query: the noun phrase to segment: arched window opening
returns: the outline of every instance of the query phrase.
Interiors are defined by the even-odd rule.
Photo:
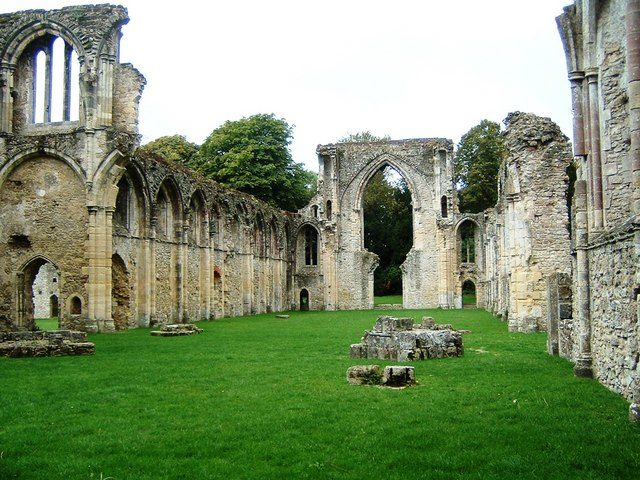
[[[312,266],[318,265],[318,233],[315,228],[309,225],[305,226],[304,238],[305,240],[305,265]]]
[[[57,318],[59,315],[59,303],[58,296],[56,295],[51,295],[50,300],[50,309],[49,318]]]
[[[326,205],[325,214],[326,212],[326,219],[329,221],[333,220],[332,219],[332,204],[331,200],[327,200]]]
[[[126,233],[130,232],[132,221],[131,217],[132,215],[132,198],[130,186],[126,178],[123,176],[117,184],[118,192],[116,199],[116,204],[113,216],[113,223],[116,229],[116,233],[119,233],[118,230],[122,230]]]
[[[82,313],[82,300],[77,296],[73,296],[70,301],[70,314],[73,315],[81,315]]]
[[[447,198],[446,196],[442,196],[441,199],[441,214],[442,218],[447,218],[448,216],[448,209]]]
[[[383,165],[370,179],[364,191],[362,203],[362,208],[364,223],[364,248],[378,255],[380,263],[374,272],[374,295],[389,297],[381,303],[401,303],[398,297],[392,299],[388,296],[398,296],[402,294],[402,272],[400,268],[413,244],[413,209],[411,192],[406,181],[396,169],[388,165]]]
[[[462,303],[464,308],[474,308],[477,306],[477,302],[476,287],[474,282],[470,280],[465,280],[462,286]]]
[[[157,238],[165,240],[171,240],[172,238],[171,232],[173,231],[173,223],[172,206],[164,190],[162,188],[158,195],[156,208],[157,224]]]
[[[35,65],[33,71],[34,98],[33,103],[33,119],[34,123],[44,123],[49,116],[45,112],[48,107],[45,99],[45,95],[47,83],[47,55],[43,50],[39,50],[36,54]]]
[[[476,250],[475,237],[475,224],[470,221],[465,221],[459,226],[460,249],[460,263],[475,263],[476,259],[475,250]]]
[[[313,205],[312,208],[312,213],[314,218],[318,218],[318,207],[317,205]]]
[[[300,310],[303,311],[308,311],[310,306],[310,301],[309,294],[308,290],[303,288],[300,292]]]
[[[32,71],[32,123],[43,123],[67,121],[77,121],[79,114],[79,73],[80,69],[78,57],[72,46],[59,37],[53,36],[49,36],[36,40],[41,46],[35,50]]]
[[[189,212],[189,239],[190,243],[200,246],[206,245],[206,221],[204,208],[202,203],[196,196],[191,198]]]

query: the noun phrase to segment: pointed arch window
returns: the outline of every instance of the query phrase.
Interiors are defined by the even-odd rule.
[[[56,36],[48,36],[34,52],[32,63],[32,106],[31,117],[33,123],[46,123],[78,120],[79,114],[79,74],[80,68],[77,54],[71,45],[61,38]]]
[[[309,266],[313,266],[318,265],[318,234],[315,228],[308,225],[305,228],[305,232],[304,236],[305,242],[305,264]]]

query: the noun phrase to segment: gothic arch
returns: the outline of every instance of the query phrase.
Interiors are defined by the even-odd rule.
[[[402,159],[388,153],[384,153],[374,158],[362,167],[359,172],[355,174],[342,193],[341,204],[345,205],[345,199],[352,195],[353,185],[357,185],[353,203],[354,207],[359,209],[362,204],[362,199],[367,186],[369,182],[376,172],[387,165],[396,170],[403,178],[407,183],[412,195],[412,202],[414,210],[420,208],[422,203],[414,179],[415,175],[419,175],[414,168],[402,161]]]
[[[0,189],[2,188],[5,181],[14,170],[24,162],[32,159],[45,158],[49,158],[61,161],[71,168],[83,183],[86,181],[85,173],[76,160],[69,156],[63,153],[50,148],[45,147],[43,148],[35,148],[24,151],[14,157],[3,166],[0,170]]]
[[[32,22],[16,29],[7,42],[6,46],[1,55],[2,62],[6,64],[16,64],[25,49],[34,41],[43,36],[48,35],[56,36],[61,38],[67,43],[73,46],[77,53],[81,66],[83,65],[87,50],[78,37],[67,27],[57,22],[50,20]]]

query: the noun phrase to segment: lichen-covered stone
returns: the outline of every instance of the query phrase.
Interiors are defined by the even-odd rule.
[[[203,332],[203,330],[193,324],[172,324],[168,325],[164,325],[159,331],[150,331],[151,336],[171,337],[180,336],[184,336],[195,335]]]
[[[382,382],[383,385],[389,387],[405,387],[415,385],[416,381],[415,376],[415,367],[409,366],[386,366],[383,373]]]
[[[358,365],[347,368],[347,382],[354,385],[379,385],[382,381],[382,374],[378,365]]]
[[[463,355],[462,333],[449,329],[442,329],[434,323],[431,329],[415,328],[411,318],[400,318],[381,316],[376,323],[373,331],[366,331],[359,344],[350,345],[350,357],[355,358],[369,358],[388,359],[402,361],[408,361],[459,356]]]
[[[59,330],[57,331],[36,331],[4,332],[0,333],[0,356],[5,356],[14,358],[27,357],[60,356],[87,355],[95,353],[95,344],[86,341],[86,333],[77,331]]]

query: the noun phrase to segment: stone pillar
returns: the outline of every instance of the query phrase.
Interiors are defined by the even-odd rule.
[[[572,319],[572,303],[571,278],[569,274],[565,273],[554,273],[547,278],[548,323],[548,329],[547,350],[550,355],[557,355],[562,354],[566,356],[567,347],[563,345],[563,339],[565,336],[563,330],[567,320]]]
[[[589,264],[587,248],[588,241],[587,198],[587,188],[586,181],[580,180],[575,182],[575,212],[576,234],[575,248],[576,254],[576,270],[575,274],[576,284],[575,290],[576,300],[575,304],[576,314],[576,326],[578,334],[578,355],[574,369],[574,375],[581,377],[593,377],[592,365],[591,338],[589,279]]]
[[[151,326],[157,324],[156,311],[156,239],[157,217],[154,213],[150,220],[149,243],[149,251],[148,276],[149,282],[147,288],[148,288],[149,302],[149,325]]]
[[[12,95],[13,87],[13,82],[15,67],[3,66],[0,69],[0,133],[12,133],[13,106],[13,99]]]
[[[571,86],[572,105],[573,113],[573,136],[574,156],[586,156],[585,142],[584,119],[583,108],[584,96],[583,92],[584,72],[578,71],[574,71],[569,74],[569,78]]]
[[[597,231],[602,230],[604,226],[602,171],[600,145],[599,99],[599,95],[598,74],[597,69],[590,69],[586,71],[586,77],[588,82],[589,100],[590,149],[589,154],[589,160],[591,176],[591,202],[593,213],[593,228]]]

